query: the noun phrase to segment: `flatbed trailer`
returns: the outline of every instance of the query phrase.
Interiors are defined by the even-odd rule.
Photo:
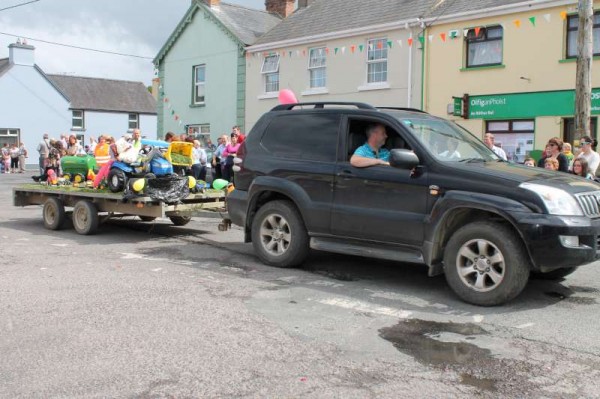
[[[224,221],[219,225],[219,230],[227,230],[230,226],[225,206],[225,193],[221,190],[207,190],[201,193],[192,193],[177,204],[169,204],[144,196],[132,198],[124,198],[123,193],[112,193],[107,190],[97,190],[67,186],[45,186],[37,184],[25,184],[13,188],[13,205],[23,207],[33,205],[43,205],[42,215],[45,228],[53,230],[60,230],[71,216],[74,228],[79,234],[88,235],[95,234],[101,222],[113,217],[136,216],[145,221],[152,221],[157,218],[168,217],[175,226],[184,226],[194,217],[205,217],[220,218]]]

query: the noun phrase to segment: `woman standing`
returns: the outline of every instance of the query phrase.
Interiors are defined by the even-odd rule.
[[[551,158],[556,159],[559,165],[558,169],[559,171],[568,173],[569,169],[569,162],[566,156],[561,152],[563,147],[563,141],[557,137],[552,137],[548,142],[546,146],[546,150],[543,159],[542,157],[538,163],[538,167],[545,167],[545,163],[546,159]]]
[[[24,143],[21,142],[19,148],[19,173],[24,173],[25,171],[26,159],[28,156],[28,154],[26,149]]]
[[[78,155],[82,153],[84,151],[83,150],[77,139],[78,138],[74,135],[70,135],[72,136],[69,136],[67,150],[67,155],[72,156]]]
[[[17,143],[13,143],[11,146],[10,150],[10,154],[11,162],[10,160],[11,173],[17,173],[19,168],[19,149],[16,144]]]
[[[239,149],[240,145],[237,141],[238,135],[232,132],[231,137],[231,143],[226,145],[223,151],[221,159],[222,167],[222,178],[230,182],[232,181],[233,177],[233,161]]]
[[[589,166],[589,173],[595,176],[599,165],[600,165],[600,155],[592,149],[594,143],[590,136],[583,136],[579,142],[580,152],[577,156],[577,158],[584,158],[587,162]]]

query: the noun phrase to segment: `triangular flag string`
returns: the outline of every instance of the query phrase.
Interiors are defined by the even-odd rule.
[[[534,16],[532,17],[530,17],[529,20],[533,26],[534,28],[536,25],[536,17]]]

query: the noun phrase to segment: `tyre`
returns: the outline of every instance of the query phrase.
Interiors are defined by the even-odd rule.
[[[112,193],[120,192],[124,190],[126,181],[127,179],[124,171],[118,168],[114,168],[109,171],[107,180],[108,187]]]
[[[444,269],[447,282],[456,294],[464,301],[473,304],[483,306],[493,306],[505,303],[516,297],[524,288],[528,282],[530,271],[530,263],[524,247],[516,234],[506,226],[490,222],[474,222],[463,227],[456,231],[447,244],[444,255]]]
[[[155,220],[156,218],[157,217],[147,216],[139,216],[140,220],[144,221],[145,222],[150,222]]]
[[[183,226],[187,224],[192,220],[191,216],[169,216],[169,218],[171,221],[175,226]]]
[[[74,227],[78,234],[87,235],[91,235],[96,233],[98,228],[99,222],[98,212],[96,207],[93,203],[83,200],[76,203],[73,210],[73,215],[72,215]]]
[[[533,272],[532,275],[533,278],[545,280],[560,280],[569,275],[575,272],[579,268],[575,267],[570,267],[568,268],[564,268],[558,269],[548,272]]]
[[[62,228],[66,220],[66,215],[64,205],[60,199],[52,197],[46,200],[43,207],[43,217],[44,225],[47,229],[54,230],[58,230]]]
[[[62,176],[65,180],[66,181],[71,181],[72,179],[72,177],[70,173],[66,173]]]
[[[296,207],[289,201],[273,201],[264,205],[259,209],[252,222],[251,233],[254,250],[262,261],[266,264],[282,268],[298,266],[305,260],[309,252],[309,239],[304,223]]]

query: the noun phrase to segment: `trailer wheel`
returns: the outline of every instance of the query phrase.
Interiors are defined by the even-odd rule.
[[[64,205],[60,199],[52,197],[46,200],[43,207],[43,216],[44,226],[48,229],[53,230],[57,230],[61,229],[64,224],[66,220],[66,215]]]
[[[125,185],[127,179],[124,171],[118,168],[114,168],[109,171],[107,180],[110,191],[114,193],[124,191]]]
[[[140,220],[146,222],[151,222],[155,220],[156,218],[157,217],[147,216],[139,216]]]
[[[99,222],[98,212],[96,207],[91,201],[81,200],[75,204],[73,212],[73,224],[77,233],[84,235],[91,235],[96,233],[98,228]]]
[[[175,226],[183,226],[187,224],[192,220],[191,216],[169,216],[169,218],[171,221]]]

